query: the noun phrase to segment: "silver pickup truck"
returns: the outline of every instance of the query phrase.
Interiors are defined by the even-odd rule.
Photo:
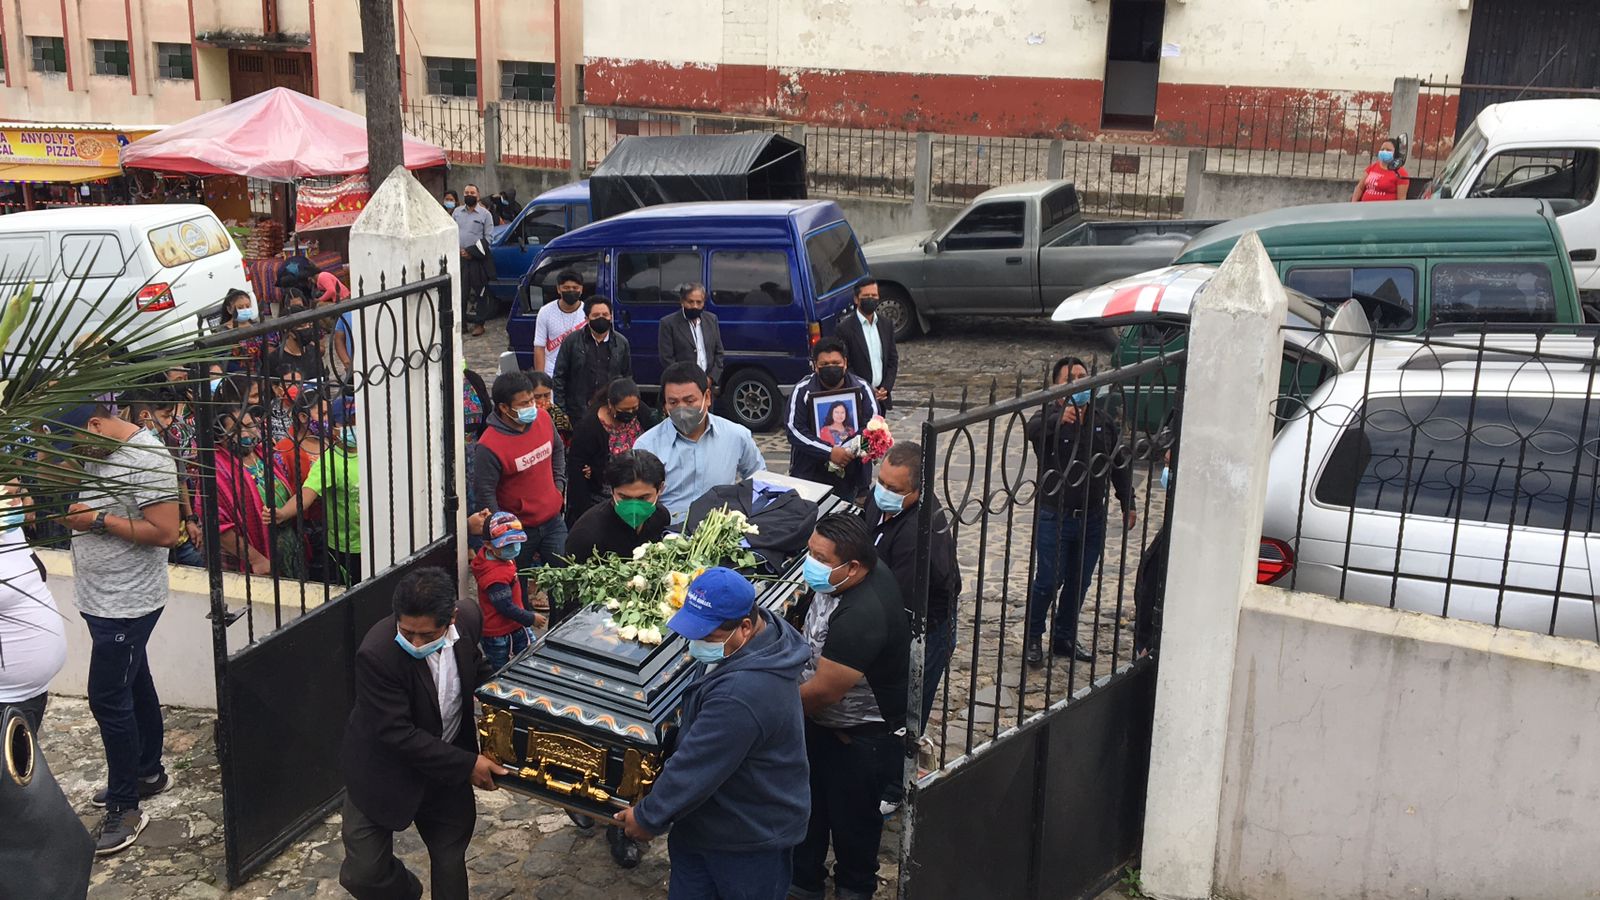
[[[870,272],[880,282],[881,310],[895,325],[898,340],[926,330],[941,315],[1043,316],[1050,314],[1063,299],[1085,288],[1170,264],[1187,240],[1216,221],[1087,221],[1082,217],[1074,185],[1066,181],[1043,181],[999,187],[981,194],[952,222],[942,230],[890,237],[869,243],[863,249]]]

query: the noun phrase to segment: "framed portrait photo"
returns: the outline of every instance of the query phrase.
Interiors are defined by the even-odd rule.
[[[810,399],[818,439],[830,446],[840,446],[856,436],[860,429],[858,404],[860,399],[854,390],[829,394],[813,395]]]

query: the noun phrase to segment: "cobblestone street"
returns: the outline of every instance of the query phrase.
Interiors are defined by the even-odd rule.
[[[134,848],[96,863],[91,897],[100,900],[131,898],[298,898],[343,896],[336,879],[342,855],[337,812],[313,829],[243,886],[230,894],[223,887],[223,820],[211,714],[175,707],[167,712],[167,762],[175,787],[145,804],[152,821]],[[644,898],[664,896],[668,870],[665,841],[656,841],[638,868],[627,872],[612,864],[603,834],[581,836],[561,811],[506,791],[478,794],[479,824],[469,855],[473,898]],[[936,415],[948,413],[967,388],[971,404],[987,402],[992,379],[1007,396],[1021,377],[1024,391],[1039,388],[1051,360],[1067,352],[1104,359],[1108,348],[1074,338],[1061,328],[1039,320],[969,320],[942,322],[938,333],[902,345],[897,408],[890,419],[902,439],[912,439],[930,396],[937,401]],[[1032,714],[1092,677],[1089,664],[1056,665],[1047,687],[1039,674],[1024,674],[1021,665],[1021,613],[1028,566],[1022,553],[1008,563],[1002,557],[1004,543],[989,536],[990,568],[983,576],[984,593],[997,597],[1002,582],[1011,585],[1003,601],[976,608],[963,599],[960,645],[952,662],[948,708],[965,710],[969,694],[984,694],[972,719],[944,723],[951,754],[1013,723],[1020,708]],[[47,712],[41,743],[66,794],[90,827],[100,816],[88,798],[104,784],[103,754],[94,722],[83,699],[58,697]],[[1082,635],[1102,634],[1093,676],[1109,673],[1116,634],[1116,662],[1130,657],[1131,599],[1124,617],[1120,597],[1107,595],[1105,616],[1085,618]],[[483,337],[465,339],[468,363],[491,381],[505,340],[502,320]],[[1137,532],[1124,543],[1114,536],[1107,541],[1106,590],[1114,593],[1115,571],[1132,572],[1138,553]],[[426,856],[414,831],[397,839],[401,857],[426,880]],[[770,467],[787,470],[787,446],[781,432],[758,436]],[[885,837],[883,879],[892,881],[897,870],[900,835],[897,817]],[[962,539],[960,551],[968,597],[978,582],[976,543]],[[1018,517],[1014,547],[1027,548],[1028,516]]]

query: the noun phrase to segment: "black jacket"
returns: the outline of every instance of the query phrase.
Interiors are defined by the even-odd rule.
[[[412,657],[396,644],[397,625],[394,616],[386,616],[368,631],[355,656],[355,700],[342,742],[341,763],[349,799],[372,820],[387,829],[401,831],[411,824],[426,795],[432,791],[466,789],[479,752],[473,710],[473,691],[494,674],[480,650],[481,618],[477,603],[458,603],[455,625],[459,636],[452,649],[461,682],[461,724],[452,742],[442,741],[443,724],[429,663]]]
[[[576,423],[566,455],[566,472],[567,521],[570,526],[595,503],[607,496],[608,490],[605,484],[605,468],[611,456],[609,435],[600,419],[597,406]],[[657,424],[658,419],[652,407],[641,403],[638,414],[641,434]],[[586,477],[582,471],[586,466],[590,471]]]
[[[922,500],[905,507],[898,515],[885,519],[870,494],[860,514],[874,536],[874,544],[880,560],[889,566],[901,588],[909,610],[913,601],[912,593],[916,580],[917,526]],[[930,497],[927,502],[932,506],[933,528],[930,544],[930,561],[926,618],[927,631],[948,621],[961,589],[961,574],[957,563],[951,521],[936,499]]]
[[[697,362],[694,342],[689,323],[681,309],[661,319],[658,331],[658,353],[663,369],[677,362]],[[717,316],[707,311],[703,311],[699,320],[707,358],[706,372],[713,385],[720,382],[725,363],[725,355]]]
[[[870,385],[872,377],[871,362],[863,328],[857,312],[853,309],[847,311],[837,327],[836,334],[846,345],[849,371]],[[884,411],[892,408],[892,393],[898,370],[898,352],[894,340],[894,327],[882,314],[875,314],[873,322],[879,335],[882,347],[882,377],[880,386],[891,396],[882,403]]]
[[[855,426],[857,434],[880,411],[873,391],[865,381],[846,372],[844,383],[837,389],[823,388],[814,372],[798,382],[790,397],[785,429],[791,449],[789,475],[834,487],[837,496],[853,502],[869,489],[870,468],[857,459],[848,463],[842,476],[830,472],[829,465],[833,444],[819,436],[812,401],[813,396],[836,395],[843,399],[854,397],[855,411]],[[846,441],[855,441],[853,436]]]
[[[750,522],[760,530],[746,537],[746,543],[762,558],[768,574],[778,574],[789,561],[805,550],[818,518],[818,506],[791,490],[775,496],[757,512],[753,512],[753,478],[736,484],[716,486],[692,502],[686,518],[684,532],[690,534],[711,510],[725,507],[745,514]]]
[[[1038,457],[1040,508],[1049,505],[1062,512],[1104,515],[1106,507],[1108,487],[1112,489],[1125,510],[1133,501],[1130,453],[1117,454],[1120,443],[1117,422],[1095,400],[1085,409],[1093,413],[1075,424],[1063,424],[1060,420],[1065,404],[1064,400],[1051,403],[1046,410],[1034,414],[1027,422],[1026,435]],[[1084,431],[1091,423],[1093,431]]]
[[[582,420],[595,394],[613,379],[632,375],[631,348],[627,339],[613,328],[608,340],[597,345],[589,328],[584,327],[566,337],[561,344],[554,373],[554,402],[563,409],[574,424]],[[590,367],[591,356],[597,353],[608,354],[605,380],[596,383]]]

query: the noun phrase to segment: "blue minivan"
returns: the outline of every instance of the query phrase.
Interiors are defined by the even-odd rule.
[[[823,336],[832,334],[838,318],[853,307],[853,287],[868,274],[858,241],[837,203],[812,201],[731,201],[672,204],[643,208],[588,225],[549,242],[519,285],[507,326],[509,346],[522,369],[532,368],[535,316],[540,305],[554,301],[557,273],[572,268],[584,278],[586,293],[611,297],[616,325],[632,344],[634,377],[644,388],[658,387],[662,366],[656,349],[659,320],[679,309],[677,286],[695,280],[708,285],[707,309],[717,315],[727,358],[721,391],[722,413],[756,431],[775,427],[782,415],[785,395],[811,370],[810,347]]]
[[[491,242],[491,252],[496,273],[489,290],[502,309],[510,305],[522,276],[526,274],[543,247],[559,236],[588,224],[592,219],[590,203],[589,181],[583,180],[542,193],[528,202],[514,219],[494,232]]]

